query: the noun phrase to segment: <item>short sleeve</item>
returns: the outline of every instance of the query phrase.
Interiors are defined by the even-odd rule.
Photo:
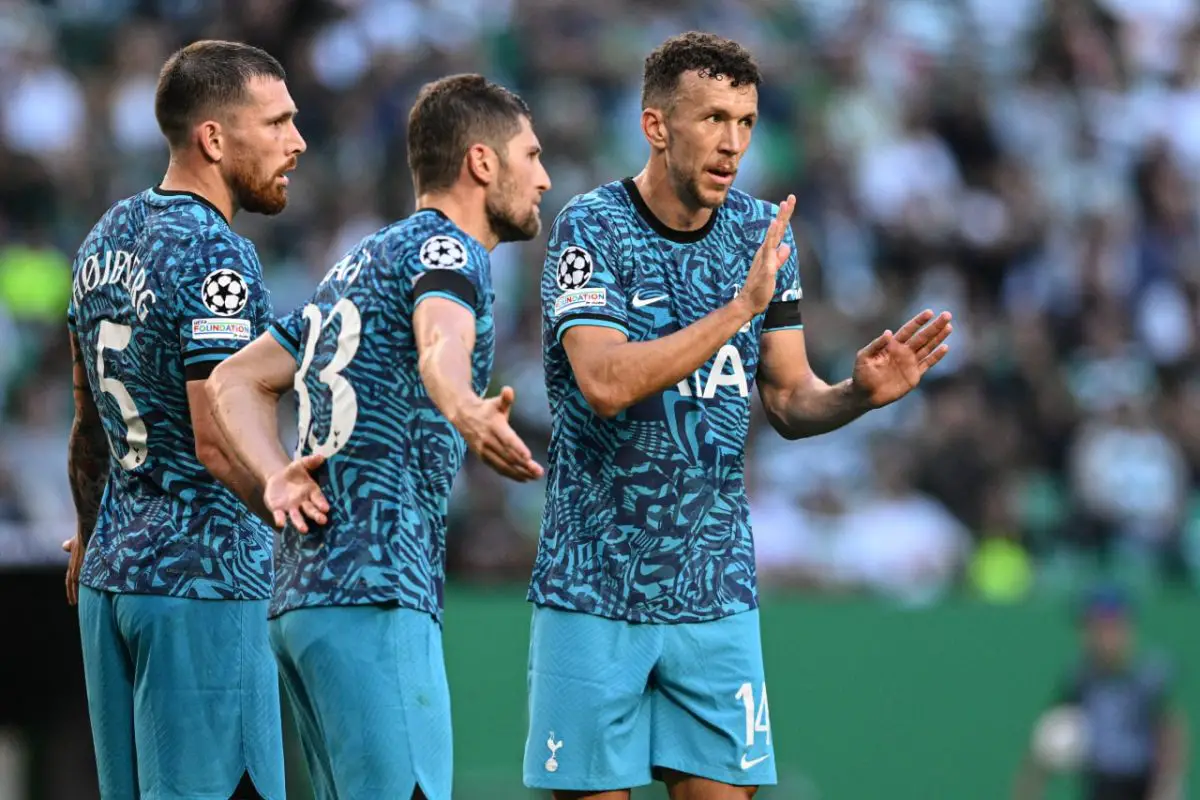
[[[225,235],[199,241],[192,246],[180,267],[181,276],[176,292],[180,345],[187,380],[204,380],[221,361],[243,347],[265,330],[270,320],[270,299],[264,284],[257,255],[249,243]]]
[[[303,305],[284,316],[274,321],[268,329],[268,333],[289,353],[298,364],[301,362],[301,342],[304,328]]]
[[[787,260],[778,271],[776,291],[767,309],[763,332],[793,329],[803,329],[803,325],[800,307],[802,292],[799,269],[799,257],[794,234],[790,225],[784,239],[792,250]]]
[[[550,234],[541,288],[544,320],[558,341],[566,330],[581,325],[609,327],[629,335],[625,294],[620,284],[617,269],[621,252],[608,227],[599,217],[597,209],[583,204],[571,204],[556,219]]]
[[[489,263],[486,255],[479,246],[471,246],[458,236],[445,233],[436,233],[426,237],[415,251],[404,257],[407,263],[400,265],[407,281],[411,281],[413,310],[425,299],[436,297],[450,300],[461,305],[477,317],[481,315],[481,305],[487,294]]]

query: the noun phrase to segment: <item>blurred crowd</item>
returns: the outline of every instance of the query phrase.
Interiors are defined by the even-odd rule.
[[[284,62],[309,148],[291,185],[291,205],[278,219],[239,216],[234,226],[256,242],[280,313],[302,301],[333,260],[362,235],[413,210],[403,141],[406,112],[421,83],[450,72],[479,71],[520,91],[532,107],[554,185],[542,204],[547,221],[574,194],[639,171],[647,152],[638,127],[641,61],[662,38],[693,27],[735,38],[754,52],[764,72],[760,121],[738,187],[772,200],[797,193],[808,351],[819,374],[831,381],[847,377],[857,348],[924,307],[955,313],[954,349],[919,392],[832,435],[787,444],[757,420],[747,465],[760,571],[766,580],[828,592],[871,591],[919,603],[959,589],[997,601],[1017,600],[1037,586],[1102,570],[1146,583],[1191,585],[1200,573],[1200,410],[1200,262],[1196,194],[1200,181],[1200,7],[1191,0],[377,0],[0,0],[0,561],[47,559],[74,524],[64,458],[72,404],[64,320],[72,254],[90,226],[110,203],[160,180],[166,153],[151,110],[157,71],[171,50],[197,37],[235,38],[263,46]],[[544,486],[506,484],[473,461],[455,487],[449,558],[452,572],[481,580],[527,579]],[[545,252],[543,240],[496,250],[498,349],[495,382],[515,385],[520,430],[544,454],[550,414],[542,384],[537,282]]]

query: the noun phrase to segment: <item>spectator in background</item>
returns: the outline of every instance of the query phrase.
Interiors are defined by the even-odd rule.
[[[30,518],[11,475],[7,470],[0,468],[0,524],[12,525],[29,522]]]
[[[847,503],[831,485],[825,484],[812,488],[798,482],[790,485],[786,480],[754,492],[753,523],[756,570],[763,585],[784,586],[812,591],[831,592],[857,589],[842,580],[835,557]]]
[[[970,584],[977,596],[992,602],[1015,602],[1025,599],[1033,588],[1034,572],[1029,554],[1023,545],[1021,532],[1015,518],[1017,484],[1010,474],[1003,479],[990,484],[984,498],[980,542],[972,557],[969,569]]]
[[[69,299],[71,288],[70,260],[49,242],[45,229],[34,228],[23,231],[22,239],[0,246],[0,305],[6,307],[8,314],[19,323],[26,322],[46,333],[60,328],[62,309]]]
[[[1082,428],[1071,448],[1070,463],[1073,490],[1080,513],[1077,520],[1079,545],[1096,551],[1105,557],[1118,554],[1126,559],[1144,556],[1163,564],[1171,550],[1177,547],[1187,501],[1188,472],[1182,448],[1154,422],[1149,405],[1137,399],[1122,401]]]
[[[785,495],[761,480],[750,501],[764,519],[764,562],[786,582],[793,557],[810,591],[844,590],[821,543],[838,541],[843,510],[882,508],[888,525],[906,507],[880,495],[869,441],[880,428],[917,454],[916,487],[965,526],[964,549],[1019,540],[985,534],[988,486],[1011,477],[1020,546],[1035,556],[1034,581],[1081,543],[1107,540],[1170,556],[1181,530],[1200,530],[1200,426],[1193,411],[1200,387],[1200,223],[1200,14],[1192,0],[966,0],[962,2],[853,0],[619,0],[583,5],[565,0],[260,0],[233,4],[210,0],[0,0],[0,361],[0,462],[15,463],[23,497],[38,491],[37,522],[24,535],[64,539],[71,520],[53,509],[68,494],[60,462],[70,420],[65,341],[43,335],[39,317],[62,311],[59,254],[73,252],[108,198],[141,186],[160,149],[149,91],[165,51],[203,37],[244,39],[279,52],[290,75],[309,143],[305,180],[295,185],[288,211],[268,228],[249,218],[236,223],[256,243],[279,311],[295,305],[323,268],[366,230],[412,211],[401,130],[418,86],[441,73],[481,71],[514,86],[536,109],[555,185],[544,206],[553,213],[573,195],[644,162],[644,146],[624,135],[640,114],[638,57],[668,35],[691,28],[715,30],[755,44],[765,77],[752,157],[745,160],[737,185],[756,195],[801,197],[796,219],[812,363],[820,374],[844,374],[862,336],[915,307],[956,308],[956,346],[929,387],[846,433],[780,449],[767,436],[750,439],[747,469],[788,478]],[[539,514],[527,494],[508,488],[498,497],[485,477],[470,469],[459,479],[458,498],[489,492],[453,518],[450,541],[470,542],[451,562],[457,575],[502,577],[527,558]],[[498,350],[511,354],[524,399],[541,395],[537,288],[544,241],[510,249],[496,260]],[[1097,442],[1137,454],[1139,474],[1168,476],[1148,497],[1157,505],[1115,513],[1103,507],[1113,468],[1094,468]],[[526,402],[517,429],[543,458],[551,409]],[[1144,405],[1144,424],[1115,423],[1110,399]]]
[[[1056,705],[1079,708],[1083,715],[1083,738],[1086,743],[1080,796],[1085,800],[1183,800],[1188,748],[1185,717],[1172,701],[1174,680],[1163,659],[1135,654],[1135,629],[1127,598],[1117,587],[1104,586],[1089,593],[1079,616],[1083,661],[1067,679],[1055,701]],[[1038,800],[1044,792],[1045,772],[1032,754],[1023,766],[1015,788],[1014,800]]]
[[[871,493],[854,501],[842,519],[838,540],[834,546],[836,570],[842,581],[907,603],[920,604],[935,600],[955,585],[969,547],[969,533],[940,501],[917,490],[914,485],[915,461],[901,445],[890,443],[879,448],[875,455],[876,483]]]
[[[0,465],[0,559],[18,563],[25,562],[31,554],[27,553],[26,538],[21,535],[22,527],[31,523],[31,518],[19,491],[9,472]]]

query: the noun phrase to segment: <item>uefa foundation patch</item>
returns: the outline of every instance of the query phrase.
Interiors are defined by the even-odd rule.
[[[192,339],[197,340],[222,339],[232,339],[242,341],[249,341],[252,337],[251,321],[243,319],[225,319],[205,318],[203,319],[194,319],[192,323]]]
[[[553,314],[557,317],[570,310],[585,307],[602,307],[607,305],[607,293],[605,288],[594,288],[567,292],[563,294],[555,301]]]

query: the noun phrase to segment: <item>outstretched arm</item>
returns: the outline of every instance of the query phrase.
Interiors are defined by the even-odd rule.
[[[420,300],[413,315],[414,332],[418,348],[420,373],[427,392],[440,411],[460,432],[470,447],[492,468],[513,480],[526,481],[542,476],[544,469],[533,460],[530,450],[508,424],[509,412],[516,393],[506,386],[498,397],[485,400],[474,392],[471,378],[472,372],[471,356],[475,343],[475,315],[458,301],[428,295]]]
[[[814,373],[808,361],[803,330],[784,330],[763,334],[758,382],[760,395],[770,423],[786,439],[796,439],[819,435],[846,425],[869,410],[867,399],[855,386],[852,379],[847,379],[831,386]]]
[[[939,362],[949,350],[944,341],[952,331],[950,314],[944,313],[935,318],[933,312],[925,311],[913,318],[896,333],[888,331],[858,352],[852,377],[832,386],[815,375],[807,359],[804,332],[800,330],[781,330],[763,334],[758,382],[764,408],[773,427],[785,438],[796,439],[818,435],[842,427],[868,411],[893,402],[914,389],[926,371]]]

